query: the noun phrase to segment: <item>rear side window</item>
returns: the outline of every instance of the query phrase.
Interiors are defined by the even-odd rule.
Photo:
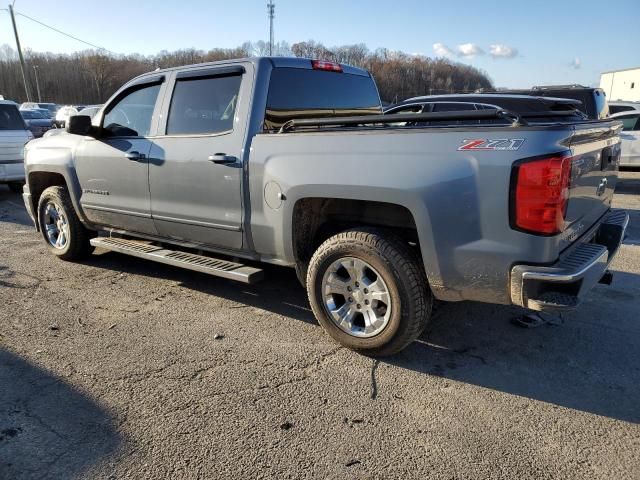
[[[640,115],[631,115],[615,118],[622,121],[623,125],[623,131],[635,131],[640,130]]]
[[[25,124],[16,106],[11,104],[0,104],[0,131],[7,130],[25,130]]]
[[[463,111],[474,110],[476,109],[474,105],[469,103],[458,103],[452,102],[450,103],[435,103],[433,111],[436,112],[442,112]]]
[[[635,110],[634,109],[634,108],[630,106],[618,105],[611,105],[610,103],[609,108],[609,113],[612,115],[616,113]]]
[[[381,102],[373,79],[366,76],[317,70],[290,68],[275,68],[271,75],[264,126],[265,130],[269,131],[280,128],[288,120],[295,119],[361,115],[382,113]]]
[[[229,75],[189,79],[177,79],[170,107],[166,134],[211,134],[220,133],[232,130],[238,96],[242,77],[238,75]]]

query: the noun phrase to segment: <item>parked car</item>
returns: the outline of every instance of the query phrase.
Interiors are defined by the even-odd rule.
[[[79,110],[78,115],[82,115],[91,117],[93,118],[99,111],[102,106],[103,105],[92,105],[90,106],[85,107],[81,110]]]
[[[56,114],[55,121],[56,126],[63,128],[66,126],[67,121],[69,117],[78,114],[78,110],[73,106],[68,105],[66,106],[60,107]]]
[[[495,95],[511,94],[528,95],[538,97],[548,97],[572,99],[582,102],[578,108],[591,119],[604,119],[609,115],[607,99],[603,89],[596,87],[588,87],[575,84],[569,85],[534,86],[530,89],[508,89],[497,91],[485,91],[477,92],[482,94]]]
[[[23,155],[24,146],[29,140],[33,139],[33,134],[28,130],[24,121],[19,112],[17,104],[11,101],[0,100],[0,183],[6,183],[12,191],[21,193],[25,178]]]
[[[640,167],[640,110],[636,110],[632,112],[624,112],[612,115],[611,118],[622,121],[623,125],[623,130],[620,135],[621,141],[621,153],[620,166],[627,167]]]
[[[549,121],[530,118],[526,125],[501,109],[383,115],[377,88],[369,72],[349,66],[297,58],[253,58],[179,67],[147,73],[128,82],[108,101],[94,122],[87,115],[70,117],[66,133],[35,140],[27,145],[24,202],[51,253],[65,260],[78,260],[97,247],[248,283],[262,279],[260,261],[295,268],[317,320],[335,340],[352,349],[372,355],[391,355],[418,338],[430,320],[433,300],[454,301],[468,300],[517,305],[536,310],[574,308],[596,283],[610,281],[606,270],[622,242],[629,214],[610,208],[618,173],[620,122],[561,116]],[[402,121],[438,121],[436,126],[393,126]],[[473,125],[457,126],[459,120],[479,121]]]
[[[624,101],[608,101],[609,110],[609,114],[612,115],[619,113],[625,112],[629,112],[640,111],[640,102]]]
[[[563,114],[567,119],[572,118],[576,120],[584,119],[585,115],[579,110],[580,102],[575,100],[512,94],[452,94],[450,95],[438,95],[415,97],[398,104],[385,108],[385,114],[413,113],[415,114],[437,112],[468,111],[474,111],[500,108],[516,114],[525,120],[533,117],[538,121],[556,119]],[[481,120],[459,120],[458,124],[477,123]],[[423,121],[419,125],[428,125],[431,123]],[[481,121],[486,123],[486,119]]]
[[[40,137],[49,130],[54,127],[54,121],[50,118],[46,116],[39,110],[20,110],[20,113],[27,126],[35,138],[39,138]]]

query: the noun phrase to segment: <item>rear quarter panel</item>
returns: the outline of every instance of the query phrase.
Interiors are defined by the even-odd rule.
[[[410,211],[416,224],[427,277],[436,297],[445,300],[477,300],[498,303],[509,303],[509,273],[511,265],[518,262],[544,263],[553,261],[558,257],[559,241],[556,237],[538,237],[513,230],[509,226],[509,188],[512,162],[522,158],[567,150],[571,131],[567,126],[560,128],[520,128],[488,127],[479,129],[438,128],[370,131],[275,134],[260,134],[253,139],[249,164],[251,231],[256,251],[263,257],[278,259],[283,263],[294,264],[292,212],[297,201],[310,197],[357,199],[399,204]],[[464,140],[475,139],[519,138],[525,140],[517,151],[458,151]],[[269,207],[264,199],[265,186],[276,184],[286,199],[276,208]]]

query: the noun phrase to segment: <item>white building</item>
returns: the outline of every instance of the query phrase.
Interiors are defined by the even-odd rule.
[[[608,100],[611,101],[621,100],[626,101],[640,101],[640,67],[626,69],[601,73],[600,87],[604,90]]]

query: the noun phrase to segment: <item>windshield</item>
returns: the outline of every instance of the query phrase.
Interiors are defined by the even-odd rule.
[[[17,107],[14,105],[3,104],[5,105],[0,105],[0,130],[24,130],[25,126],[24,122],[19,112]]]
[[[44,115],[38,112],[34,111],[22,111],[21,113],[23,118],[26,119],[45,119]]]

